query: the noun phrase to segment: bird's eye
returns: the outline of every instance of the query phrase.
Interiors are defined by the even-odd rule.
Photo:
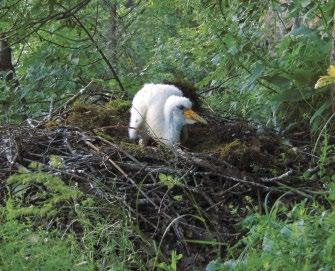
[[[182,105],[180,105],[179,104],[178,109],[183,110],[186,108]]]

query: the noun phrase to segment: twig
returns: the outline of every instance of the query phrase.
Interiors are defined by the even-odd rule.
[[[136,183],[136,182],[129,177],[128,174],[123,171],[113,160],[108,157],[108,155],[104,154],[106,157],[108,162],[110,162],[125,178],[130,181],[147,200],[158,210],[159,208],[160,207],[156,205],[142,190]],[[103,153],[99,148],[95,146],[90,142],[86,140],[83,142],[94,150],[99,153]]]
[[[94,83],[94,80],[91,80],[86,86],[81,89],[73,96],[67,101],[66,100],[65,104],[61,107],[65,109],[66,108],[70,105],[74,103],[77,99],[88,91],[93,83]]]
[[[124,94],[126,94],[126,90],[125,90],[121,81],[115,69],[102,50],[98,44],[88,30],[82,23],[77,16],[73,15],[72,16],[80,27],[81,27],[97,50],[111,71],[121,90]]]
[[[52,115],[54,104],[54,100],[52,97],[50,100],[49,108],[49,112],[46,118],[47,121],[50,121]]]
[[[262,178],[260,179],[264,182],[273,182],[282,180],[289,176],[293,174],[294,170],[293,172],[293,169],[290,169],[290,170],[283,174],[282,175],[271,178]]]

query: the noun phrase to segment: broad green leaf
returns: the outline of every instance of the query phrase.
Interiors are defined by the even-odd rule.
[[[331,107],[332,103],[330,100],[328,100],[321,105],[323,106],[320,106],[318,110],[314,113],[310,120],[310,124],[312,124],[315,120],[316,118],[321,117],[325,110],[326,110]]]

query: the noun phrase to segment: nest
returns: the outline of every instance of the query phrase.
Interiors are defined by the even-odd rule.
[[[40,171],[59,176],[70,186],[77,184],[82,192],[88,193],[101,202],[116,204],[127,212],[129,219],[142,233],[146,240],[155,240],[162,258],[169,257],[171,251],[176,250],[184,256],[181,262],[182,270],[191,270],[196,266],[203,267],[211,260],[226,253],[226,247],[235,243],[245,233],[239,229],[238,224],[246,215],[256,211],[262,213],[264,199],[267,195],[269,205],[285,192],[290,201],[315,196],[311,183],[301,181],[298,176],[307,169],[309,165],[301,148],[283,147],[279,137],[271,132],[260,132],[245,123],[224,120],[211,116],[206,116],[210,123],[208,127],[194,126],[190,132],[190,140],[185,148],[173,150],[158,146],[139,147],[124,140],[115,141],[100,131],[85,131],[77,127],[67,125],[50,128],[34,128],[27,126],[8,126],[0,128],[0,175],[2,200],[6,197],[5,181],[10,175],[23,169],[29,172]],[[152,244],[137,240],[136,244],[140,248],[146,247],[149,255],[153,257],[157,251],[152,251]],[[73,225],[66,225],[66,220],[61,220],[65,229],[79,230]],[[59,157],[61,166],[50,163],[51,157]],[[38,163],[38,169],[31,168],[31,163]],[[126,133],[126,127],[123,131],[119,136]]]

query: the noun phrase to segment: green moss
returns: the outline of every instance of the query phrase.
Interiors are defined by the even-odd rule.
[[[59,127],[61,123],[60,120],[56,119],[57,120],[51,120],[47,121],[45,125],[44,126],[45,128],[50,129],[54,128]]]
[[[152,148],[153,147],[143,146],[137,144],[126,142],[122,140],[116,143],[124,150],[136,157],[139,157],[141,160],[145,156],[152,158],[156,158],[162,160],[167,160],[174,159],[174,154],[170,149],[165,147],[166,146],[159,146]]]
[[[171,175],[161,173],[160,172],[159,177],[160,182],[167,186],[169,190],[173,188],[175,186],[181,185],[181,179],[179,177],[175,177]]]
[[[83,104],[75,103],[71,112],[66,120],[66,123],[72,125],[77,126],[83,129],[90,130],[101,127],[109,125],[112,121],[113,112],[112,111],[101,106],[89,104]]]
[[[90,130],[109,140],[114,139],[123,139],[127,138],[128,132],[129,111],[130,107],[130,102],[118,99],[111,101],[104,106],[98,105],[74,103],[72,110],[66,120],[66,124],[80,127],[82,129],[86,130]],[[112,136],[109,138],[106,136]]]
[[[73,202],[79,199],[83,195],[78,189],[67,186],[59,177],[41,172],[36,173],[31,173],[17,174],[10,176],[7,180],[7,184],[9,185],[11,192],[9,198],[6,203],[7,214],[9,219],[13,219],[18,217],[35,216],[43,217],[55,215],[58,211],[58,206],[69,202]]]
[[[105,139],[111,142],[115,142],[116,139],[117,141],[117,139],[108,134],[103,132],[104,131],[97,131],[94,133],[98,136],[100,136],[100,137]]]
[[[43,168],[43,164],[35,161],[34,161],[30,163],[28,167],[28,168],[37,170],[41,170]],[[25,172],[20,172],[23,173],[27,173]]]
[[[121,141],[120,140],[119,144],[121,148],[126,150],[131,153],[137,156],[143,156],[147,154],[148,154],[149,150],[145,147],[137,144]]]
[[[225,159],[232,151],[238,149],[241,145],[241,141],[238,139],[236,139],[230,143],[227,144],[222,147],[221,146],[220,153],[220,157],[221,159]]]
[[[128,114],[129,110],[131,106],[131,102],[126,100],[118,99],[114,99],[107,103],[106,108],[111,110],[113,113],[118,115],[123,114]]]
[[[27,168],[23,166],[19,166],[18,170],[16,171],[19,173],[26,173],[30,172]]]
[[[148,154],[148,150],[149,151],[147,148],[140,145],[124,141],[127,138],[123,137],[123,138],[112,136],[108,134],[101,131],[96,131],[95,134],[107,140],[116,144],[122,148],[123,149],[136,156],[142,156]]]
[[[49,159],[51,160],[49,162],[50,166],[51,166],[58,169],[64,168],[64,163],[61,157],[56,155],[50,155]]]

